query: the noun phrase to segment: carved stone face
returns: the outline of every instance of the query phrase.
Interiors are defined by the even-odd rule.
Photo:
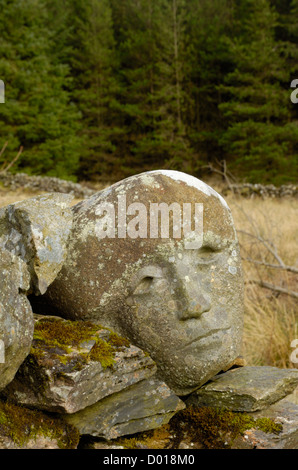
[[[224,200],[211,188],[195,178],[175,171],[154,171],[131,177],[86,200],[74,207],[74,224],[66,262],[60,274],[46,294],[49,301],[60,310],[61,315],[69,318],[91,320],[112,328],[149,353],[156,362],[161,378],[179,395],[187,395],[204,383],[234,360],[240,354],[243,315],[242,276],[238,243],[230,211]],[[169,211],[169,228],[167,224],[157,232],[149,230],[156,220],[150,211],[158,203],[164,203],[178,211]],[[194,233],[183,232],[183,222],[188,222],[184,204],[190,204],[192,217],[197,216],[198,226],[191,225]],[[126,232],[124,234],[123,201],[125,195],[126,221]],[[181,218],[181,231],[179,231],[179,206]],[[110,235],[103,238],[104,230]]]

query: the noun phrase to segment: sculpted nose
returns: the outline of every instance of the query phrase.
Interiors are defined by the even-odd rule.
[[[183,291],[184,295],[179,299],[181,303],[181,309],[179,315],[179,320],[186,320],[192,318],[198,318],[205,312],[209,311],[211,308],[211,301],[209,295],[201,290],[200,286],[188,286],[187,283],[184,286]]]

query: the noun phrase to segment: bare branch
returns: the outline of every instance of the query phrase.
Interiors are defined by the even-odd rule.
[[[284,270],[286,265],[285,264],[278,254],[275,245],[267,240],[263,239],[260,235],[255,235],[248,232],[242,230],[238,230],[238,232],[246,235],[256,239],[264,245],[267,249],[274,257],[278,262],[280,266],[281,266]]]
[[[256,264],[271,268],[278,269],[283,269],[290,272],[297,273],[298,273],[298,268],[294,267],[295,266],[279,265],[281,264],[277,265],[271,264],[264,261],[255,260],[251,258],[242,258],[243,260]]]
[[[6,141],[3,146],[0,152],[0,159],[5,150],[8,144],[8,141]],[[0,169],[0,174],[5,167],[7,163],[8,162],[4,161]]]
[[[22,145],[19,149],[18,153],[17,154],[11,162],[2,169],[1,169],[0,173],[4,173],[8,171],[16,162],[19,158],[23,150],[23,146]]]
[[[225,159],[223,162],[223,171],[216,168],[210,163],[209,164],[202,167],[203,168],[208,168],[211,172],[216,173],[224,177],[226,183],[231,191],[234,193],[234,189],[227,174],[226,163]]]
[[[226,160],[218,161],[220,160],[216,159],[215,160],[218,165],[218,166],[223,168],[222,174],[225,178],[227,174],[228,175],[230,179],[236,183],[237,181],[233,174],[229,171],[227,167]]]
[[[1,157],[6,148],[8,144],[8,141],[6,141],[3,146],[0,152],[0,157]]]
[[[5,168],[7,164],[7,160],[6,162],[5,160],[0,169],[0,174],[5,172],[4,168]]]
[[[261,280],[262,281],[255,280],[251,280],[246,283],[251,284],[256,284],[267,289],[269,289],[273,291],[291,296],[295,298],[298,298],[298,292],[293,291],[277,286],[274,285]]]

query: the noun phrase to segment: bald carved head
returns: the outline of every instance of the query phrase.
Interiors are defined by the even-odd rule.
[[[206,184],[194,177],[176,171],[159,170],[130,177],[98,193],[73,207],[74,220],[68,248],[67,258],[60,273],[45,295],[47,301],[64,318],[90,320],[112,328],[129,339],[137,346],[148,352],[156,362],[160,376],[178,395],[185,395],[192,392],[229,364],[239,355],[241,347],[243,314],[243,292],[241,266],[238,242],[230,210],[222,197]]]

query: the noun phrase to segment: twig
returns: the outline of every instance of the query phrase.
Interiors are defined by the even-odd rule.
[[[234,175],[229,171],[227,167],[226,160],[218,161],[220,160],[216,159],[215,160],[219,167],[223,167],[223,176],[228,175],[231,180],[235,182],[233,183],[237,183],[237,181]]]
[[[202,166],[201,168],[208,168],[211,172],[216,173],[224,177],[224,178],[229,189],[234,193],[234,189],[232,185],[228,176],[227,177],[226,164],[224,160],[224,171],[219,170],[217,169],[210,163],[207,165]]]
[[[19,149],[18,153],[17,154],[11,162],[3,169],[1,169],[0,173],[6,173],[15,163],[19,158],[23,150],[23,146],[22,145]]]
[[[237,230],[238,232],[246,235],[256,239],[261,242],[274,257],[278,262],[280,266],[281,266],[284,270],[286,265],[277,253],[277,251],[275,245],[271,242],[269,242],[261,237],[260,235],[255,235],[245,231],[241,230]]]
[[[5,170],[4,169],[7,163],[7,161],[5,160],[0,169],[0,174],[5,172]]]
[[[3,146],[0,152],[0,157],[1,157],[6,148],[8,144],[8,141],[6,141]]]
[[[271,268],[278,269],[283,269],[290,272],[297,273],[298,273],[298,268],[293,267],[295,266],[279,265],[281,264],[277,265],[271,264],[264,261],[255,260],[251,258],[242,258],[243,260],[256,264]]]
[[[0,159],[2,155],[6,148],[8,144],[8,141],[6,141],[3,146],[0,152]],[[4,161],[0,169],[0,174],[5,167],[7,163],[8,162]]]
[[[255,280],[251,280],[247,282],[250,284],[256,284],[262,287],[269,289],[273,291],[291,296],[295,298],[298,298],[298,292],[293,291],[277,286],[274,285],[261,280],[262,281]]]

